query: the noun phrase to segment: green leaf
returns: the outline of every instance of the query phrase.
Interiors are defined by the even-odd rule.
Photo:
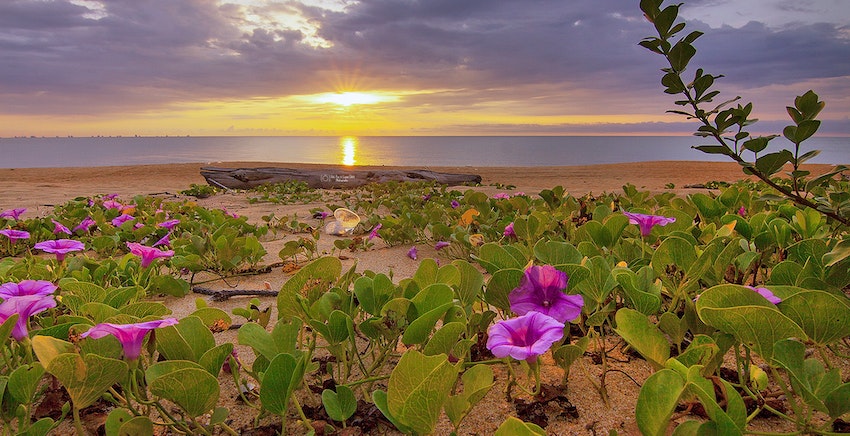
[[[534,255],[538,260],[544,264],[554,265],[569,264],[580,264],[583,257],[579,251],[571,244],[566,242],[542,239],[535,244],[533,249]]]
[[[427,434],[432,433],[448,395],[457,378],[458,368],[450,363],[445,355],[433,356],[427,356],[415,350],[409,350],[402,355],[397,365],[393,370],[388,383],[387,402],[390,413],[404,425],[421,434]]]
[[[670,356],[670,344],[661,331],[653,324],[649,320],[647,316],[635,310],[627,308],[622,308],[615,314],[615,319],[617,326],[615,330],[625,341],[642,355],[651,365],[657,369],[663,368],[665,363]]]
[[[310,305],[314,302],[312,298],[318,299],[340,276],[342,269],[341,261],[335,257],[322,257],[306,265],[293,275],[282,287],[277,298],[278,318],[300,317],[302,313],[297,297],[307,294]]]
[[[341,422],[346,420],[352,416],[356,411],[357,407],[357,400],[352,390],[346,386],[342,385],[338,385],[335,391],[328,389],[323,390],[321,397],[324,408],[330,418],[335,421]]]
[[[494,383],[494,378],[493,371],[490,366],[482,364],[477,364],[466,370],[462,376],[463,392],[456,395],[449,396],[445,404],[446,415],[455,427],[459,426],[460,422],[472,409],[489,391]]]
[[[682,376],[672,369],[662,369],[649,377],[644,383],[639,393],[635,411],[636,421],[642,434],[652,436],[665,436],[669,421],[685,389],[685,381]]]
[[[508,297],[511,291],[518,286],[524,274],[524,270],[511,268],[512,269],[500,269],[493,273],[487,284],[484,296],[486,302],[502,310],[510,310],[510,305]]]
[[[840,386],[828,394],[824,402],[829,412],[829,414],[833,419],[837,418],[850,411],[850,383],[845,383]]]
[[[293,355],[286,353],[281,353],[272,360],[264,374],[261,383],[260,398],[263,408],[276,415],[283,416],[286,412],[290,398],[295,389],[300,385],[303,379],[305,371],[304,359],[296,359]]]
[[[16,313],[9,316],[0,326],[0,346],[5,345],[6,341],[10,338],[11,333],[15,326],[20,315]]]
[[[804,330],[809,339],[822,346],[828,345],[844,337],[850,336],[850,307],[846,298],[837,296],[826,292],[815,290],[807,290],[793,295],[783,300],[779,305],[780,311],[787,316]]]
[[[97,400],[113,385],[126,378],[128,371],[127,363],[119,360],[102,357],[95,354],[88,354],[83,357],[75,353],[63,353],[53,358],[47,367],[47,371],[55,376],[69,393],[74,407],[79,410],[89,406]]]
[[[233,343],[223,343],[209,350],[202,355],[198,362],[199,364],[213,376],[217,377],[225,361],[231,354],[233,350]]]
[[[37,362],[30,365],[26,364],[16,367],[9,375],[8,384],[6,390],[16,402],[29,405],[33,400],[34,395],[45,370],[43,366]]]
[[[488,273],[493,274],[500,270],[507,269],[518,269],[522,270],[525,266],[525,264],[512,255],[508,250],[496,243],[487,243],[480,247],[477,255],[471,256],[483,266]]]
[[[409,324],[402,337],[402,341],[405,345],[422,344],[427,340],[437,321],[455,304],[451,301],[426,312],[419,316]]]
[[[436,331],[424,347],[423,352],[425,355],[430,356],[441,354],[450,355],[452,350],[466,330],[466,325],[461,322],[451,322],[444,325]]]
[[[405,434],[409,434],[413,433],[413,430],[403,424],[394,416],[390,413],[388,403],[388,396],[386,392],[378,389],[372,392],[372,398],[375,405],[390,422],[401,432]]]
[[[395,290],[395,286],[389,278],[383,274],[377,274],[372,278],[365,276],[359,277],[354,283],[354,292],[362,309],[366,312],[374,316],[378,315],[383,305],[391,299]]]
[[[484,281],[484,277],[482,273],[467,261],[463,260],[455,260],[452,264],[459,271],[459,281],[457,285],[453,286],[457,297],[463,307],[469,307],[477,300],[483,291]]]
[[[497,430],[494,436],[545,436],[546,432],[542,428],[535,424],[525,422],[515,417],[509,416],[500,426]]]
[[[703,292],[697,302],[697,311],[699,316],[705,323],[734,336],[738,341],[752,350],[769,362],[773,356],[773,345],[776,341],[792,337],[806,338],[805,332],[793,321],[779,311],[775,306],[755,292],[742,286],[734,285],[718,285]]]
[[[199,317],[189,316],[180,320],[177,325],[156,329],[157,347],[158,351],[170,360],[189,360],[197,363],[202,355],[215,346],[215,340],[212,333]]]
[[[793,154],[787,150],[780,150],[782,151],[767,154],[760,157],[756,160],[755,165],[756,169],[762,173],[769,176],[777,172],[787,163],[793,159]]]
[[[183,368],[163,374],[149,382],[149,388],[153,394],[167,399],[175,403],[184,411],[192,417],[197,417],[213,409],[218,402],[220,391],[218,380],[205,369],[193,368]]]
[[[282,319],[276,324],[272,333],[268,333],[263,327],[255,323],[246,323],[239,330],[237,334],[238,344],[250,346],[256,354],[263,356],[270,361],[276,357],[279,353],[285,353],[294,354],[296,350],[296,342],[301,326],[300,320],[293,319],[288,321]]]
[[[731,150],[728,146],[722,145],[703,145],[699,146],[692,147],[702,152],[709,154],[718,154],[727,155],[733,154]]]

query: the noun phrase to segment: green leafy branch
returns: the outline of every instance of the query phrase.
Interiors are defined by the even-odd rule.
[[[659,36],[645,38],[639,44],[643,47],[666,58],[670,68],[662,68],[664,74],[661,81],[667,94],[681,94],[685,99],[675,101],[676,105],[689,109],[667,111],[696,119],[702,123],[694,135],[715,139],[717,144],[694,147],[702,152],[728,156],[742,166],[744,172],[755,176],[797,204],[817,211],[845,226],[850,226],[850,206],[839,204],[831,204],[828,197],[811,195],[814,189],[829,184],[836,175],[848,169],[845,165],[837,166],[831,171],[810,180],[805,179],[811,173],[801,169],[801,165],[818,154],[820,150],[813,150],[801,154],[801,143],[816,133],[821,123],[816,118],[825,105],[812,90],[795,99],[794,106],[786,108],[794,124],[784,128],[783,135],[794,144],[793,152],[787,149],[758,156],[777,135],[753,136],[744,129],[758,120],[749,118],[753,108],[752,103],[731,107],[740,97],[725,101],[710,109],[703,108],[720,94],[712,88],[716,80],[724,76],[707,74],[701,68],[696,70],[692,81],[686,83],[682,76],[696,52],[693,42],[704,34],[698,31],[693,31],[673,42],[677,35],[685,29],[685,23],[676,21],[681,3],[661,7],[664,0],[641,0],[640,6],[646,17],[654,26]],[[793,166],[788,184],[770,177],[789,163]],[[755,159],[751,163],[742,156],[748,150],[754,153]]]

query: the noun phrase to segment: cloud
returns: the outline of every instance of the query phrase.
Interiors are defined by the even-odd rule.
[[[41,115],[139,113],[173,110],[188,104],[273,98],[346,90],[408,91],[404,104],[420,106],[420,110],[467,110],[472,106],[529,116],[550,116],[574,114],[662,114],[672,100],[660,91],[662,60],[636,44],[653,31],[632,0],[536,0],[524,2],[509,0],[363,0],[359,2],[248,2],[231,3],[227,0],[108,0],[97,11],[65,0],[16,0],[0,2],[0,98],[0,113]],[[707,33],[697,41],[697,63],[713,74],[726,74],[720,85],[742,94],[761,89],[819,80],[829,86],[819,91],[827,100],[850,70],[850,40],[846,25],[816,23],[773,26],[755,20],[743,27],[712,27],[696,20],[688,24]],[[692,1],[697,6],[711,6],[709,1]]]

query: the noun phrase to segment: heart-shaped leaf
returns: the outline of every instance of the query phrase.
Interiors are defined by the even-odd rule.
[[[459,426],[460,422],[487,393],[494,384],[494,378],[492,369],[488,365],[478,364],[466,370],[462,376],[463,388],[463,392],[456,395],[452,395],[447,398],[444,408],[449,419],[455,427]]]
[[[782,313],[766,299],[750,289],[736,285],[718,285],[707,290],[701,294],[696,306],[699,317],[707,324],[732,335],[741,343],[757,353],[769,362],[772,358],[774,342],[788,338],[806,338],[805,332],[793,321]]]
[[[780,311],[802,328],[811,340],[820,345],[827,345],[841,338],[850,336],[850,323],[846,320],[850,319],[850,306],[845,298],[821,291],[811,290],[797,293],[783,300],[779,306]]]
[[[685,380],[679,373],[670,369],[662,369],[649,377],[644,383],[639,393],[635,411],[636,420],[642,435],[661,436],[666,434],[668,423],[685,389]]]
[[[301,383],[303,379],[305,371],[304,359],[295,357],[287,353],[281,353],[271,361],[262,378],[260,394],[260,401],[265,409],[274,414],[281,416],[286,413],[289,401],[293,392]]]
[[[510,416],[500,425],[494,436],[545,436],[546,432],[539,426],[533,423],[528,423],[514,417]]]
[[[435,426],[441,410],[451,389],[455,384],[459,368],[449,363],[446,355],[432,356],[427,356],[415,350],[409,350],[403,354],[397,365],[393,370],[389,379],[387,395],[387,404],[391,415],[404,425],[421,434],[428,434],[432,432]]]
[[[340,422],[344,421],[351,417],[356,412],[357,406],[357,400],[352,390],[346,386],[342,385],[338,385],[335,391],[328,389],[323,390],[322,395],[322,402],[326,412],[332,420]]]
[[[63,353],[53,358],[47,367],[47,371],[55,376],[66,389],[70,395],[74,408],[80,410],[92,404],[98,399],[112,386],[127,377],[128,368],[125,362],[100,356],[95,354],[88,354],[84,357],[74,353]]]
[[[670,344],[661,331],[653,324],[649,320],[646,316],[635,310],[627,308],[622,308],[615,314],[615,320],[617,324],[616,332],[631,346],[636,350],[651,364],[657,369],[663,368],[665,363],[670,356]]]
[[[153,394],[167,399],[173,402],[192,417],[197,417],[213,409],[218,401],[220,390],[217,379],[204,369],[198,368],[185,368],[163,374],[149,382],[149,388]]]

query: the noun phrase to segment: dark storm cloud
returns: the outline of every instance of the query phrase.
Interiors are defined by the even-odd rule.
[[[433,106],[483,104],[492,101],[521,102],[536,98],[547,99],[545,106],[557,111],[557,97],[544,93],[582,94],[580,111],[595,103],[588,95],[596,93],[598,106],[627,105],[629,111],[644,100],[667,105],[659,84],[662,60],[636,44],[653,31],[632,0],[404,0],[364,0],[338,12],[292,3],[270,4],[256,11],[293,10],[321,26],[318,35],[333,44],[329,49],[307,45],[307,35],[296,29],[244,29],[243,7],[206,0],[111,0],[104,2],[106,15],[99,19],[91,18],[94,11],[62,1],[0,1],[0,111],[21,114],[97,113],[148,109],[211,100],[269,97],[326,92],[336,79],[373,89],[403,90],[444,89],[444,93],[409,99]],[[710,28],[694,21],[691,28],[707,31],[698,42],[697,63],[713,74],[726,74],[728,83],[743,88],[846,76],[850,70],[850,42],[845,29],[829,24],[799,25],[776,29],[755,22],[741,28]]]

